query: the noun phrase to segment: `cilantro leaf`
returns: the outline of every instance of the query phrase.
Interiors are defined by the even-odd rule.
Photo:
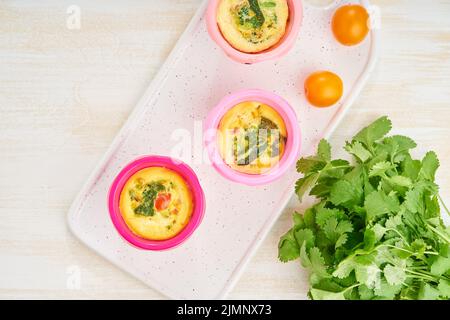
[[[295,227],[303,228],[305,224],[303,216],[300,213],[296,212],[295,211],[292,217],[293,221]]]
[[[335,245],[335,249],[336,249],[342,246],[346,243],[348,239],[348,235],[345,233],[344,233],[339,236],[339,237],[336,241]]]
[[[300,248],[304,243],[308,249],[314,246],[315,241],[315,237],[312,231],[312,230],[305,228],[307,229],[301,229],[295,232],[294,236]]]
[[[306,227],[310,228],[314,228],[315,226],[315,214],[316,216],[315,209],[313,208],[309,208],[304,212],[303,219]]]
[[[450,298],[450,281],[448,281],[444,279],[440,279],[439,282],[438,287],[437,287],[439,291],[439,295],[444,298]]]
[[[399,135],[395,135],[390,137],[385,138],[382,142],[378,147],[378,152],[385,152],[388,154],[389,158],[392,163],[397,163],[403,161],[409,153],[409,150],[415,148],[417,145],[411,138]]]
[[[401,285],[406,279],[406,274],[404,270],[396,266],[394,266],[390,264],[389,264],[384,268],[383,272],[388,284],[395,286],[396,285]]]
[[[380,241],[386,232],[386,228],[382,226],[379,224],[375,224],[372,228],[368,229],[373,231],[375,242],[376,242]]]
[[[291,229],[284,235],[281,238],[278,245],[278,257],[280,261],[285,262],[286,262],[297,259],[300,255],[300,248],[295,238],[293,233],[293,229]]]
[[[387,195],[381,190],[372,193],[366,197],[364,205],[367,213],[367,220],[369,221],[380,215],[398,211],[400,207],[399,202],[397,196],[393,194]]]
[[[310,249],[309,253],[311,265],[311,267],[314,273],[321,277],[325,278],[330,276],[327,271],[325,262],[320,251],[318,247],[314,247]],[[306,246],[306,244],[303,245]]]
[[[438,276],[442,276],[441,275],[450,271],[450,257],[438,256],[434,262],[432,264],[430,270],[431,274]]]
[[[344,291],[339,292],[335,292],[323,290],[319,289],[311,288],[310,293],[313,299],[316,300],[345,300]]]
[[[439,161],[435,152],[429,151],[425,156],[422,161],[422,166],[419,173],[419,177],[426,180],[434,181],[435,179],[435,174],[439,166]]]
[[[402,217],[400,214],[396,214],[396,215],[389,217],[386,221],[385,226],[388,228],[392,229],[396,229],[397,227],[398,226],[402,224]]]
[[[350,259],[346,259],[339,263],[339,264],[335,270],[332,275],[337,278],[342,279],[348,277],[353,270],[354,270],[356,266],[355,262],[352,259],[348,258]]]
[[[417,146],[412,139],[400,135],[386,136],[391,128],[391,121],[384,116],[358,132],[351,142],[347,142],[344,149],[355,159],[353,164],[343,159],[331,159],[331,145],[325,140],[320,141],[315,155],[300,159],[297,164],[297,170],[304,175],[296,182],[296,192],[301,200],[307,192],[319,199],[317,203],[306,209],[303,216],[295,212],[293,218],[294,227],[279,239],[279,260],[287,261],[299,258],[302,266],[310,271],[310,298],[317,300],[332,299],[450,299],[450,227],[445,226],[440,213],[449,211],[438,194],[438,186],[434,183],[439,163],[435,152],[429,152],[420,160],[413,159],[409,151]]]
[[[309,190],[314,186],[317,181],[318,177],[319,179],[319,175],[318,173],[314,173],[298,180],[297,181],[295,187],[295,192],[297,195],[300,202],[302,201],[303,197],[306,193]]]
[[[302,266],[310,270],[315,277],[319,279],[324,278],[328,278],[332,276],[327,272],[327,268],[323,257],[319,248],[313,247],[308,250],[306,241],[301,245],[300,254],[300,259]]]
[[[352,142],[354,143],[347,143],[344,149],[362,162],[365,162],[372,157],[372,154],[363,146],[361,142],[357,141]]]
[[[357,133],[353,139],[362,143],[367,147],[372,147],[373,143],[378,140],[384,137],[392,128],[392,124],[390,120],[385,116],[378,119],[374,122]]]
[[[334,217],[337,219],[341,219],[345,217],[345,214],[340,210],[335,208],[333,209],[326,208],[322,206],[318,206],[316,209],[317,214],[316,212],[315,220],[318,226],[322,227],[323,228],[325,224],[330,218]]]
[[[330,196],[329,200],[336,206],[342,205],[348,208],[352,207],[359,204],[363,193],[362,186],[354,184],[346,180],[340,180],[333,185],[330,192]]]
[[[413,213],[422,212],[424,211],[423,196],[423,189],[417,188],[415,188],[408,191],[405,198],[405,205],[407,209]]]
[[[317,172],[321,170],[325,165],[326,163],[325,164],[322,160],[315,158],[317,157],[305,157],[307,158],[302,158],[297,161],[296,167],[298,172],[301,173],[308,174],[312,172]]]
[[[304,268],[311,269],[312,265],[306,248],[306,243],[303,243],[300,250],[300,260],[301,264]]]
[[[422,181],[415,184],[406,194],[405,201],[405,205],[408,210],[414,213],[423,213],[425,209],[424,197],[427,192],[432,194],[436,193],[436,186],[430,182]]]
[[[386,177],[386,172],[389,170],[393,169],[394,167],[392,164],[392,163],[385,161],[381,161],[372,166],[369,172],[369,177],[379,176],[382,177]]]
[[[386,299],[390,300],[394,299],[397,294],[401,292],[402,286],[400,285],[392,285],[388,283],[385,279],[381,279],[379,286],[374,289],[374,294],[380,298],[386,300]]]
[[[440,293],[436,288],[427,283],[422,283],[421,286],[418,297],[418,299],[423,300],[435,300],[439,297]]]
[[[323,229],[328,239],[334,243],[336,243],[339,238],[346,233],[352,232],[353,231],[353,227],[350,221],[343,220],[339,222],[337,221],[336,217],[330,217],[325,223]],[[343,239],[340,241],[344,241]]]
[[[327,140],[323,139],[319,142],[317,153],[318,158],[325,162],[329,162],[331,159],[331,146],[328,142]]]
[[[402,187],[410,187],[412,184],[412,182],[410,178],[399,175],[395,175],[397,176],[389,177],[388,180],[391,184],[396,185]]]
[[[366,265],[361,264],[357,264],[355,270],[355,275],[358,282],[363,284],[372,289],[378,287],[380,283],[381,279],[381,271],[378,267],[378,266],[374,264]]]
[[[364,285],[360,285],[358,288],[358,292],[361,300],[371,300],[373,297],[374,299],[374,294],[373,290]]]
[[[402,175],[407,177],[414,181],[416,180],[418,176],[421,169],[422,164],[420,160],[413,160],[410,155],[407,155],[401,164]]]

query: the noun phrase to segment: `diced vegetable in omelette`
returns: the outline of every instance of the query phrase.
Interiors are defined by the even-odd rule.
[[[193,201],[191,192],[185,181],[180,175],[173,171],[162,167],[149,167],[141,170],[135,173],[126,183],[121,193],[119,206],[121,214],[125,222],[132,232],[145,239],[154,240],[164,240],[172,238],[182,231],[189,221],[191,217],[193,209]]]
[[[285,34],[287,24],[289,16],[289,8],[286,0],[222,0],[219,5],[217,13],[217,21],[222,34],[231,46],[240,51],[248,53],[257,53],[268,49],[277,44]]]
[[[249,101],[240,103],[229,110],[223,117],[220,122],[219,127],[218,142],[220,153],[225,163],[235,170],[243,173],[252,174],[261,174],[267,172],[277,164],[283,155],[287,138],[286,126],[280,115],[271,107],[265,104],[253,101]]]

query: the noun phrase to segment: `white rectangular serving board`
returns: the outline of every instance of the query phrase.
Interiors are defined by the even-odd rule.
[[[288,100],[297,113],[302,134],[302,155],[311,153],[320,139],[330,135],[363,87],[375,62],[377,38],[376,29],[372,31],[361,45],[354,47],[342,47],[332,37],[329,21],[336,6],[349,1],[337,1],[325,8],[315,7],[304,3],[304,20],[295,47],[283,59],[251,65],[243,65],[230,60],[209,37],[203,15],[209,1],[205,0],[154,80],[75,200],[68,215],[68,223],[73,233],[90,248],[124,270],[170,298],[185,299],[207,299],[224,298],[238,278],[245,266],[280,214],[293,193],[294,183],[298,176],[293,166],[280,180],[266,186],[252,187],[236,184],[220,176],[215,169],[194,152],[191,159],[183,158],[195,171],[205,192],[206,210],[203,222],[190,238],[177,248],[161,252],[139,250],[126,243],[116,231],[110,219],[107,207],[107,192],[114,178],[125,165],[139,156],[153,154],[179,157],[174,151],[180,143],[179,132],[192,136],[192,145],[201,144],[201,135],[194,135],[194,128],[201,131],[201,124],[209,112],[223,96],[240,89],[257,88],[273,91]],[[306,101],[302,90],[304,78],[311,72],[319,69],[332,70],[343,78],[345,88],[344,97],[337,106],[323,109],[311,107]]]

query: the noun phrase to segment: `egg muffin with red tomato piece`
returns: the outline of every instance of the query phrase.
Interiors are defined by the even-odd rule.
[[[163,167],[149,167],[141,170],[132,175],[126,183],[121,193],[119,206],[121,214],[126,224],[131,231],[138,236],[150,240],[166,240],[172,238],[182,231],[188,223],[191,217],[193,210],[193,197],[190,189],[186,182],[178,173]]]

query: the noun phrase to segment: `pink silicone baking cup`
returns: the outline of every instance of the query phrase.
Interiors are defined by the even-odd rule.
[[[164,250],[176,247],[188,239],[200,224],[204,215],[205,207],[205,196],[195,173],[189,166],[182,162],[169,157],[159,156],[145,156],[135,160],[122,169],[113,182],[109,191],[108,200],[108,206],[111,219],[119,234],[129,243],[138,248],[148,250]],[[124,186],[131,176],[140,170],[150,167],[163,167],[175,171],[184,178],[190,189],[193,196],[194,208],[190,220],[183,230],[174,237],[166,240],[150,240],[139,237],[132,232],[126,224],[121,214],[119,206],[120,196]]]
[[[303,9],[301,0],[287,0],[289,11],[289,18],[285,34],[281,40],[274,46],[264,51],[257,53],[246,53],[238,50],[231,46],[223,36],[217,23],[217,10],[221,0],[210,0],[206,13],[206,17],[207,29],[210,36],[225,52],[229,57],[238,62],[243,63],[250,64],[268,60],[281,58],[283,56],[293,47],[297,39],[303,17]]]
[[[270,92],[257,89],[239,91],[224,97],[214,109],[209,114],[204,125],[204,139],[208,154],[212,164],[221,175],[232,181],[252,186],[267,184],[279,178],[295,163],[298,158],[301,146],[301,134],[296,114],[288,102],[279,96]],[[255,101],[269,105],[281,116],[285,123],[287,132],[287,138],[285,151],[278,164],[266,173],[260,174],[249,174],[238,172],[225,163],[219,152],[217,142],[217,136],[219,124],[222,118],[229,109],[240,103],[247,101]]]

